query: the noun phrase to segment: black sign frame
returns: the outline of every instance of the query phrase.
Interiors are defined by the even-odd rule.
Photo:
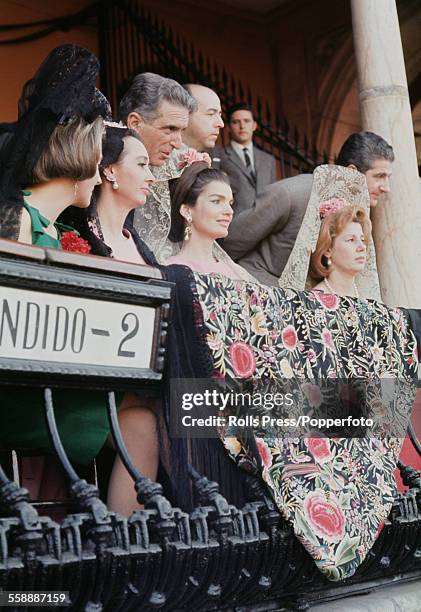
[[[65,362],[0,357],[0,384],[60,387],[84,387],[92,389],[120,389],[141,388],[145,391],[159,389],[164,367],[165,347],[172,285],[161,278],[158,269],[122,263],[103,258],[70,254],[52,250],[18,245],[4,249],[4,241],[0,241],[0,300],[2,286],[81,298],[87,298],[153,308],[155,312],[152,348],[148,368],[141,368],[88,364],[77,364]]]

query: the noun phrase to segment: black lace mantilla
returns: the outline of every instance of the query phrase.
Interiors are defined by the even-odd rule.
[[[44,61],[34,76],[24,86],[18,105],[18,122],[0,125],[0,207],[15,205],[16,211],[11,210],[6,225],[0,224],[0,237],[16,238],[19,228],[21,212],[19,190],[29,182],[34,167],[56,126],[65,123],[73,118],[81,117],[90,122],[100,115],[106,118],[110,118],[110,106],[105,97],[95,86],[99,70],[99,63],[96,57],[88,50],[74,44],[66,44],[54,49]]]

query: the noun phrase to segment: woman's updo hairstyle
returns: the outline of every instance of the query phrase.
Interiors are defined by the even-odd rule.
[[[57,125],[52,132],[49,139],[32,170],[29,182],[33,184],[40,184],[56,178],[66,178],[76,181],[82,181],[93,177],[97,171],[98,160],[101,156],[102,140],[104,129],[103,117],[97,117],[91,124],[79,117],[71,120],[64,124]]]
[[[185,169],[179,178],[170,182],[171,208],[171,225],[168,237],[172,242],[179,242],[183,240],[185,224],[186,222],[180,212],[181,205],[184,204],[194,207],[198,198],[209,183],[216,181],[230,185],[229,179],[226,173],[218,169],[209,168],[208,163],[199,161],[192,164]]]
[[[361,225],[366,244],[368,244],[371,232],[371,223],[364,208],[349,205],[334,213],[329,214],[322,221],[319,236],[314,253],[313,252],[310,259],[309,276],[316,281],[321,281],[329,275],[330,271],[327,265],[327,259],[324,253],[331,248],[335,237],[340,234],[348,223],[355,222]]]
[[[99,167],[102,176],[103,173],[103,169],[109,165],[117,163],[122,155],[124,156],[124,138],[133,137],[140,141],[139,135],[133,130],[126,127],[106,126],[102,147],[102,158]]]
[[[96,203],[100,193],[101,185],[96,185],[92,194],[90,207],[82,209],[74,206],[70,206],[63,211],[59,217],[59,221],[76,229],[82,238],[86,239],[92,246],[91,254],[106,256],[110,256],[110,250],[92,231],[89,220],[92,217],[96,217]],[[124,158],[124,140],[129,137],[133,137],[140,141],[139,135],[130,128],[106,125],[104,135],[102,141],[102,157],[99,166],[100,174],[105,182],[104,169],[111,164],[115,164]]]

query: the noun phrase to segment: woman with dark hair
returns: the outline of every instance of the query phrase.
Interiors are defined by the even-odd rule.
[[[88,241],[91,248],[91,254],[113,258],[143,265],[157,265],[155,257],[138,235],[134,228],[125,221],[132,210],[144,205],[154,179],[149,167],[149,158],[145,147],[135,131],[122,126],[107,125],[103,143],[102,158],[99,166],[102,183],[96,187],[89,209],[70,207],[63,213],[61,220],[76,229],[82,238]],[[156,418],[152,407],[133,393],[125,393],[119,404],[119,424],[127,447],[134,462],[143,475],[156,480],[158,470],[158,445],[156,427]],[[128,516],[133,511],[141,507],[137,502],[132,480],[119,457],[116,457],[108,488],[108,506],[112,510]],[[109,444],[114,445],[109,437]]]
[[[228,467],[220,453],[225,449],[241,470],[230,479],[239,486],[246,471],[263,480],[282,514],[292,525],[297,536],[327,578],[338,581],[352,575],[367,555],[393,502],[393,471],[396,465],[402,433],[406,429],[414,395],[413,377],[417,366],[416,342],[405,310],[390,309],[374,299],[354,299],[359,295],[377,298],[378,286],[372,241],[366,235],[369,228],[366,212],[369,200],[364,177],[350,170],[325,166],[315,170],[312,196],[290,267],[282,289],[263,286],[254,282],[240,282],[230,274],[215,274],[208,243],[219,234],[218,226],[224,215],[209,216],[209,202],[189,197],[190,189],[183,189],[173,202],[173,220],[180,210],[176,240],[184,223],[186,237],[179,256],[171,259],[166,272],[168,279],[177,283],[169,334],[168,382],[186,379],[186,390],[191,397],[198,393],[197,405],[201,406],[200,383],[196,389],[192,379],[211,379],[226,386],[219,393],[232,403],[229,410],[221,411],[222,398],[216,409],[223,423],[218,423],[219,440],[188,439],[200,434],[199,424],[195,432],[183,430],[186,439],[172,441],[172,468],[178,503],[186,503],[185,465],[191,462],[198,472],[222,483],[222,492],[232,502],[234,489],[227,481]],[[305,292],[311,253],[316,249],[313,260],[318,290]],[[166,400],[167,420],[182,423],[178,408],[181,402]],[[364,429],[364,422],[352,421],[353,429],[346,429],[348,416],[355,414],[371,421],[371,428]],[[326,432],[326,417],[340,421],[331,439]],[[390,396],[377,381],[387,377],[396,387]],[[194,224],[195,246],[189,254],[189,226]],[[318,243],[321,222],[329,235]],[[308,429],[298,427],[303,417],[311,420]],[[383,415],[393,415],[394,430],[390,429],[391,420]],[[251,396],[248,404],[240,403],[247,394]],[[205,255],[206,267],[201,267],[200,256]],[[360,392],[355,404],[351,391]],[[239,393],[228,394],[226,390],[239,389]],[[343,206],[333,209],[339,198]],[[334,385],[342,379],[344,388]],[[247,484],[239,493],[247,494]]]
[[[84,239],[88,241],[91,247],[91,254],[104,256],[146,265],[156,265],[156,259],[134,229],[125,222],[130,212],[140,206],[144,205],[154,179],[149,167],[149,159],[147,151],[136,132],[125,127],[106,125],[102,151],[102,157],[99,167],[102,183],[96,187],[89,208],[84,210],[73,207],[68,208],[61,217],[62,221],[76,229]]]
[[[222,261],[214,254],[214,244],[216,240],[226,237],[233,217],[233,196],[228,177],[225,173],[220,170],[210,168],[206,162],[201,161],[192,164],[185,169],[180,178],[175,181],[172,187],[171,200],[171,226],[168,238],[173,242],[182,242],[181,252],[165,261],[167,265],[174,264],[185,265],[198,272],[208,273],[219,273],[229,277],[238,279],[245,278],[245,271],[239,266],[233,262]]]

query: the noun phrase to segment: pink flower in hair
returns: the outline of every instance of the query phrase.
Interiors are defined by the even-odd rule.
[[[331,199],[320,202],[319,209],[320,218],[323,219],[332,214],[337,212],[350,205],[344,198],[333,198]]]
[[[179,156],[178,167],[180,168],[187,167],[197,162],[203,162],[207,163],[210,168],[212,162],[210,157],[208,153],[204,152],[203,153],[199,152],[192,148],[190,148],[186,151],[182,152]]]

